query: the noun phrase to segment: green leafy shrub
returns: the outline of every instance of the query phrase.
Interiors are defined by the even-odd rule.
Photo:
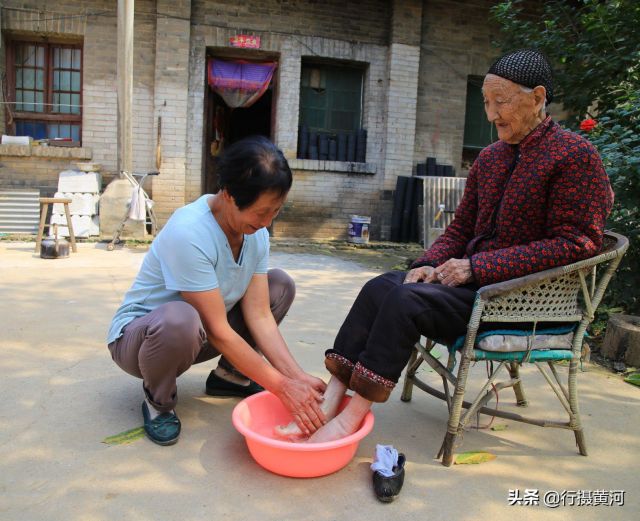
[[[519,0],[509,0],[495,5],[491,10],[493,20],[500,28],[494,44],[503,51],[527,47],[541,49],[549,58],[554,66],[556,101],[563,104],[571,115],[565,123],[573,130],[579,131],[579,121],[592,117],[598,122],[592,130],[583,133],[599,150],[615,193],[615,203],[608,224],[609,228],[628,237],[630,241],[629,249],[608,289],[603,310],[624,309],[627,313],[640,314],[640,30],[640,3],[636,0],[616,0],[603,2],[599,0],[551,0],[533,10],[526,10],[529,5]]]
[[[598,125],[587,135],[591,142],[598,148],[616,194],[614,206],[608,222],[609,228],[626,236],[630,241],[629,249],[609,287],[607,298],[607,304],[624,308],[628,313],[640,314],[640,124],[640,88],[621,98],[618,105],[598,118]]]

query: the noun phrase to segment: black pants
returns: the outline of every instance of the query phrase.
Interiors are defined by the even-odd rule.
[[[408,361],[414,345],[422,335],[445,342],[450,342],[465,332],[476,295],[476,286],[451,287],[430,283],[419,283],[403,284],[406,272],[392,271],[379,276],[367,282],[360,292],[338,333],[332,350],[327,351],[327,369],[355,391],[373,401],[385,401]]]

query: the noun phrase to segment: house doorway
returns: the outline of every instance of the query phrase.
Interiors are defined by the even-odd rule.
[[[216,170],[217,159],[226,147],[246,137],[253,135],[261,135],[271,139],[273,135],[275,116],[274,103],[276,87],[276,75],[272,74],[267,87],[257,100],[245,107],[241,106],[233,107],[208,82],[206,88],[205,111],[205,140],[203,168],[203,193],[214,193],[218,191],[218,178]],[[252,63],[243,57],[241,62]],[[264,60],[254,61],[261,64]],[[231,60],[227,56],[222,60]]]

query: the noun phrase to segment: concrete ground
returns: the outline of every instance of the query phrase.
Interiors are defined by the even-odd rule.
[[[496,419],[494,425],[507,425],[506,430],[468,430],[461,450],[487,450],[498,456],[493,462],[444,468],[434,458],[446,429],[446,405],[417,390],[411,403],[401,403],[397,388],[388,403],[374,407],[376,422],[373,432],[362,441],[353,462],[336,474],[314,479],[287,479],[265,471],[251,459],[243,439],[231,425],[231,412],[238,399],[217,399],[204,395],[204,380],[216,362],[195,366],[178,380],[180,401],[177,409],[184,429],[178,445],[162,448],[143,438],[126,445],[109,446],[100,442],[106,437],[141,425],[141,383],[114,365],[103,341],[111,318],[142,261],[146,248],[106,251],[104,244],[79,244],[79,252],[66,259],[45,260],[33,253],[34,243],[0,242],[0,518],[4,521],[178,520],[182,521],[211,519],[340,521],[377,520],[577,519],[586,520],[637,519],[640,505],[638,471],[640,460],[640,390],[614,376],[592,368],[579,375],[582,408],[590,456],[578,456],[572,433]],[[354,263],[326,256],[274,253],[271,265],[287,269],[297,282],[298,296],[281,329],[294,354],[307,371],[326,379],[323,357],[361,284],[376,274]],[[378,503],[372,492],[369,467],[377,443],[390,444],[407,454],[406,481],[399,499],[391,504]],[[546,491],[568,491],[568,499],[580,491],[591,492],[592,501],[609,501],[609,491],[625,490],[624,506],[574,506],[546,507],[541,502]],[[545,412],[558,418],[561,412],[539,374],[526,370],[531,414]],[[508,506],[509,490],[537,489],[541,504]],[[500,408],[515,409],[511,391],[501,393]],[[486,369],[478,364],[473,371],[479,376]]]

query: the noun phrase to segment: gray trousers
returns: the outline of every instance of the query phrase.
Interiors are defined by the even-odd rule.
[[[146,315],[135,319],[126,326],[121,337],[108,345],[112,357],[116,364],[126,372],[143,380],[143,388],[148,399],[157,410],[164,412],[172,410],[177,402],[177,392],[176,379],[194,364],[206,361],[220,355],[219,351],[207,341],[207,336],[198,313],[191,305],[183,301],[174,301],[162,305]],[[268,273],[270,308],[278,325],[287,313],[295,296],[295,283],[287,273],[279,269],[271,269]],[[254,348],[256,344],[245,324],[240,305],[236,304],[226,315],[231,327]],[[238,373],[223,356],[218,364],[223,368]]]

